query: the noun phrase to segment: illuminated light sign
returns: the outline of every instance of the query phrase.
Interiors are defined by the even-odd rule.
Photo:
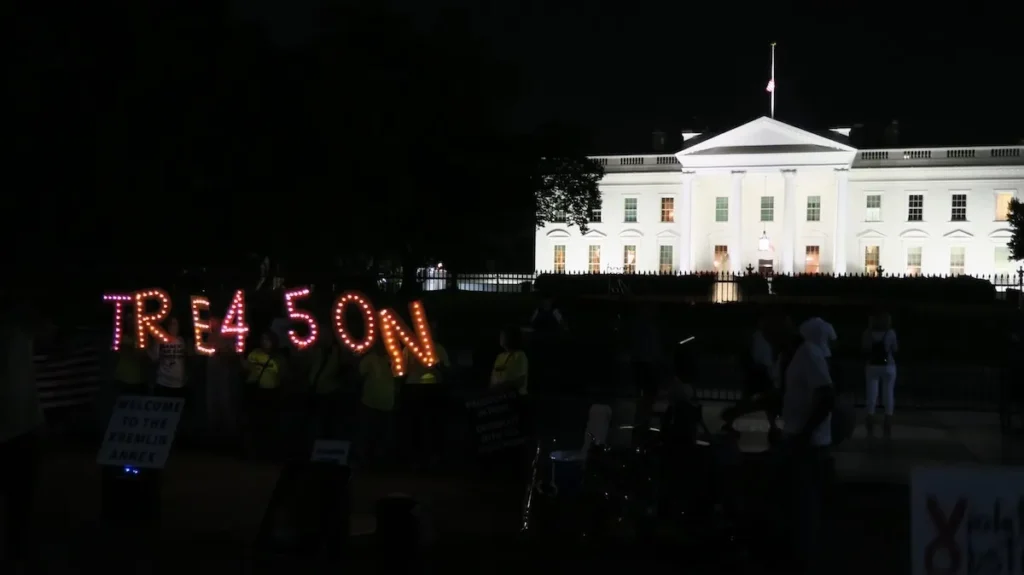
[[[211,323],[203,320],[201,315],[204,311],[208,313],[210,308],[210,302],[206,297],[193,295],[191,298],[191,308],[194,331],[194,346],[197,353],[204,355],[213,355],[215,349],[207,346],[202,335],[211,333]]]
[[[148,289],[134,293],[135,307],[136,344],[138,349],[143,350],[148,348],[148,336],[152,336],[161,343],[170,343],[170,336],[160,324],[169,317],[171,309],[171,303],[169,295],[163,289]],[[155,300],[159,305],[158,309],[153,315],[146,312],[147,303]]]
[[[292,329],[288,331],[288,336],[293,345],[300,350],[308,347],[314,344],[318,337],[318,324],[314,317],[308,312],[296,308],[295,300],[307,298],[311,293],[310,288],[298,288],[284,292],[284,299],[288,318],[294,322],[299,323],[304,323],[306,326],[306,336],[302,338],[296,330]]]
[[[405,375],[408,358],[403,350],[408,350],[412,358],[428,367],[438,364],[438,360],[425,310],[420,300],[409,303],[411,328],[392,309],[383,309],[378,312],[366,296],[356,291],[348,291],[337,297],[332,310],[334,331],[339,342],[354,353],[360,355],[372,348],[379,334],[390,359],[393,373],[397,376]],[[134,302],[136,344],[139,349],[146,349],[149,336],[162,343],[170,342],[170,337],[160,324],[170,317],[171,301],[166,291],[159,289],[147,289],[128,294],[122,293],[104,294],[103,300],[114,304],[114,323],[112,349],[120,351],[123,339],[125,304]],[[310,296],[312,290],[304,287],[287,290],[283,295],[286,312],[290,320],[304,327],[299,329],[290,329],[288,333],[289,341],[299,350],[307,349],[317,341],[320,332],[319,323],[313,314],[297,307],[296,302]],[[219,329],[221,335],[235,339],[235,351],[240,354],[245,353],[245,344],[250,328],[246,321],[246,304],[244,290],[236,290]],[[193,323],[194,345],[197,352],[208,356],[217,352],[203,338],[218,328],[211,319],[203,320],[203,313],[209,313],[210,303],[208,297],[196,295],[190,298],[191,315]],[[363,338],[356,340],[346,324],[345,313],[350,305],[355,306],[363,321]],[[158,302],[157,312],[147,313],[148,303]]]

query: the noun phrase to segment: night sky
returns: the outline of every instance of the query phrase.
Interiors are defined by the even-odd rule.
[[[447,0],[439,4],[394,2],[397,9],[426,18],[439,6],[460,6],[471,11],[478,33],[490,38],[499,54],[523,68],[523,92],[512,123],[527,127],[552,119],[582,123],[593,133],[595,152],[630,152],[649,143],[651,130],[722,130],[768,113],[769,42],[777,42],[777,119],[816,130],[855,123],[882,124],[899,119],[905,145],[1010,144],[1024,140],[1024,109],[1021,84],[1024,73],[1024,38],[1020,33],[1024,4],[1006,3],[990,8],[983,2],[944,5],[931,3],[800,4],[791,2],[709,3],[655,1],[531,0],[513,2],[494,0]],[[279,44],[300,43],[317,32],[318,0],[235,0],[238,14],[262,21]]]

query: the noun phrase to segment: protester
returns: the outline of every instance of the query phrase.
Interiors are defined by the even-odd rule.
[[[359,363],[359,371],[363,381],[356,453],[359,462],[368,465],[390,464],[393,453],[395,430],[394,413],[397,400],[397,386],[389,357],[381,344],[374,344]]]
[[[818,342],[801,341],[799,336],[793,342],[795,350],[791,355],[783,352],[779,371],[783,384],[781,413],[784,423],[782,442],[776,452],[781,456],[784,496],[781,500],[787,507],[780,516],[789,518],[790,549],[794,572],[809,572],[816,560],[822,500],[828,474],[829,458],[828,449],[832,443],[831,417],[835,401],[834,387],[826,359]]]
[[[563,372],[565,336],[568,330],[563,314],[554,304],[553,299],[547,295],[543,295],[531,316],[529,323],[529,346],[531,354],[531,366],[535,386],[539,385],[544,389],[559,389],[574,379],[567,378]]]
[[[869,438],[874,437],[875,425],[875,412],[881,390],[884,415],[883,424],[883,436],[887,439],[891,439],[892,427],[892,416],[894,412],[894,388],[896,377],[896,366],[894,354],[898,352],[898,343],[895,331],[891,328],[891,318],[886,312],[876,312],[870,317],[869,324],[862,337],[862,348],[867,357],[865,370],[866,388],[866,412],[865,427]]]
[[[207,359],[206,382],[206,400],[207,430],[212,440],[223,446],[231,445],[238,439],[240,432],[240,415],[243,365],[234,348],[234,342],[220,334],[219,321],[212,317],[210,321],[211,329],[207,345],[214,350],[214,354]]]
[[[169,336],[168,341],[164,342],[157,340],[150,349],[150,357],[157,365],[155,394],[170,397],[184,398],[186,393],[186,348],[184,340],[180,334],[180,325],[177,317],[170,317],[166,323],[166,330]]]
[[[735,419],[758,410],[764,410],[769,424],[769,438],[773,443],[779,436],[777,421],[778,416],[777,401],[766,401],[766,395],[775,393],[774,372],[777,356],[769,339],[772,335],[770,330],[779,327],[772,322],[780,322],[778,318],[761,318],[756,331],[752,336],[750,350],[742,356],[744,368],[744,396],[742,401],[722,412],[724,423],[723,430],[734,435],[738,433],[734,427]]]
[[[113,352],[114,357],[113,384],[112,394],[115,398],[121,395],[146,395],[147,363],[149,359],[145,351],[139,350],[136,345],[136,339],[131,330],[126,330],[122,339],[120,349]]]
[[[42,334],[40,323],[27,303],[9,293],[0,295],[0,381],[0,498],[6,510],[3,521],[4,545],[0,555],[0,572],[6,573],[27,568],[29,561],[35,559],[31,520],[34,503],[34,493],[39,461],[39,434],[45,420],[33,371],[34,338]]]
[[[277,454],[281,445],[280,441],[282,402],[282,384],[287,375],[286,361],[281,351],[275,334],[268,330],[261,336],[260,347],[249,353],[245,367],[246,375],[246,386],[245,395],[249,448],[250,452]]]
[[[407,453],[407,460],[415,466],[436,465],[440,459],[440,445],[444,440],[445,413],[446,409],[444,389],[442,385],[450,368],[450,361],[446,350],[439,340],[441,335],[437,325],[432,324],[433,348],[439,362],[432,366],[424,366],[408,347],[404,351],[404,359],[406,370],[404,384],[401,389],[401,417],[403,421],[402,443]]]
[[[514,325],[501,330],[499,337],[499,342],[503,350],[496,358],[492,371],[490,384],[492,389],[501,389],[516,390],[521,395],[527,395],[529,363],[526,354],[522,348],[522,341],[521,330]]]
[[[342,350],[336,338],[331,336],[319,337],[314,347],[306,354],[307,358],[308,387],[311,395],[311,404],[313,417],[314,437],[318,439],[341,439],[343,432],[343,418],[345,414],[345,397],[343,389],[343,376],[344,358]]]

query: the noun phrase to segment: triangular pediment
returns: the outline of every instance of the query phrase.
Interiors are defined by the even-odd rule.
[[[607,234],[601,231],[591,228],[584,234],[584,237],[589,238],[595,239],[606,238]]]
[[[881,239],[885,237],[885,235],[878,231],[873,229],[867,229],[857,234],[857,239]]]
[[[949,239],[969,239],[974,237],[972,234],[962,229],[957,229],[947,233],[942,237]]]
[[[678,156],[786,153],[843,152],[856,152],[855,148],[826,137],[803,130],[768,117],[762,117],[695,144],[681,151]]]

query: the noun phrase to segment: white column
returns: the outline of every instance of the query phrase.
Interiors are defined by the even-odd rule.
[[[680,200],[678,215],[680,225],[679,270],[684,273],[693,272],[693,236],[692,191],[694,172],[683,172]]]
[[[781,272],[787,274],[791,274],[795,272],[796,253],[797,209],[795,180],[796,170],[782,170],[784,181],[783,214],[783,231],[781,240]]]
[[[847,253],[846,240],[848,227],[849,209],[848,184],[849,178],[849,169],[836,169],[836,203],[835,224],[833,246],[833,274],[845,274],[847,270]]]
[[[742,200],[742,189],[745,172],[741,171],[733,171],[731,191],[729,203],[729,220],[732,230],[731,241],[728,252],[731,272],[739,274],[742,270],[743,249]]]

